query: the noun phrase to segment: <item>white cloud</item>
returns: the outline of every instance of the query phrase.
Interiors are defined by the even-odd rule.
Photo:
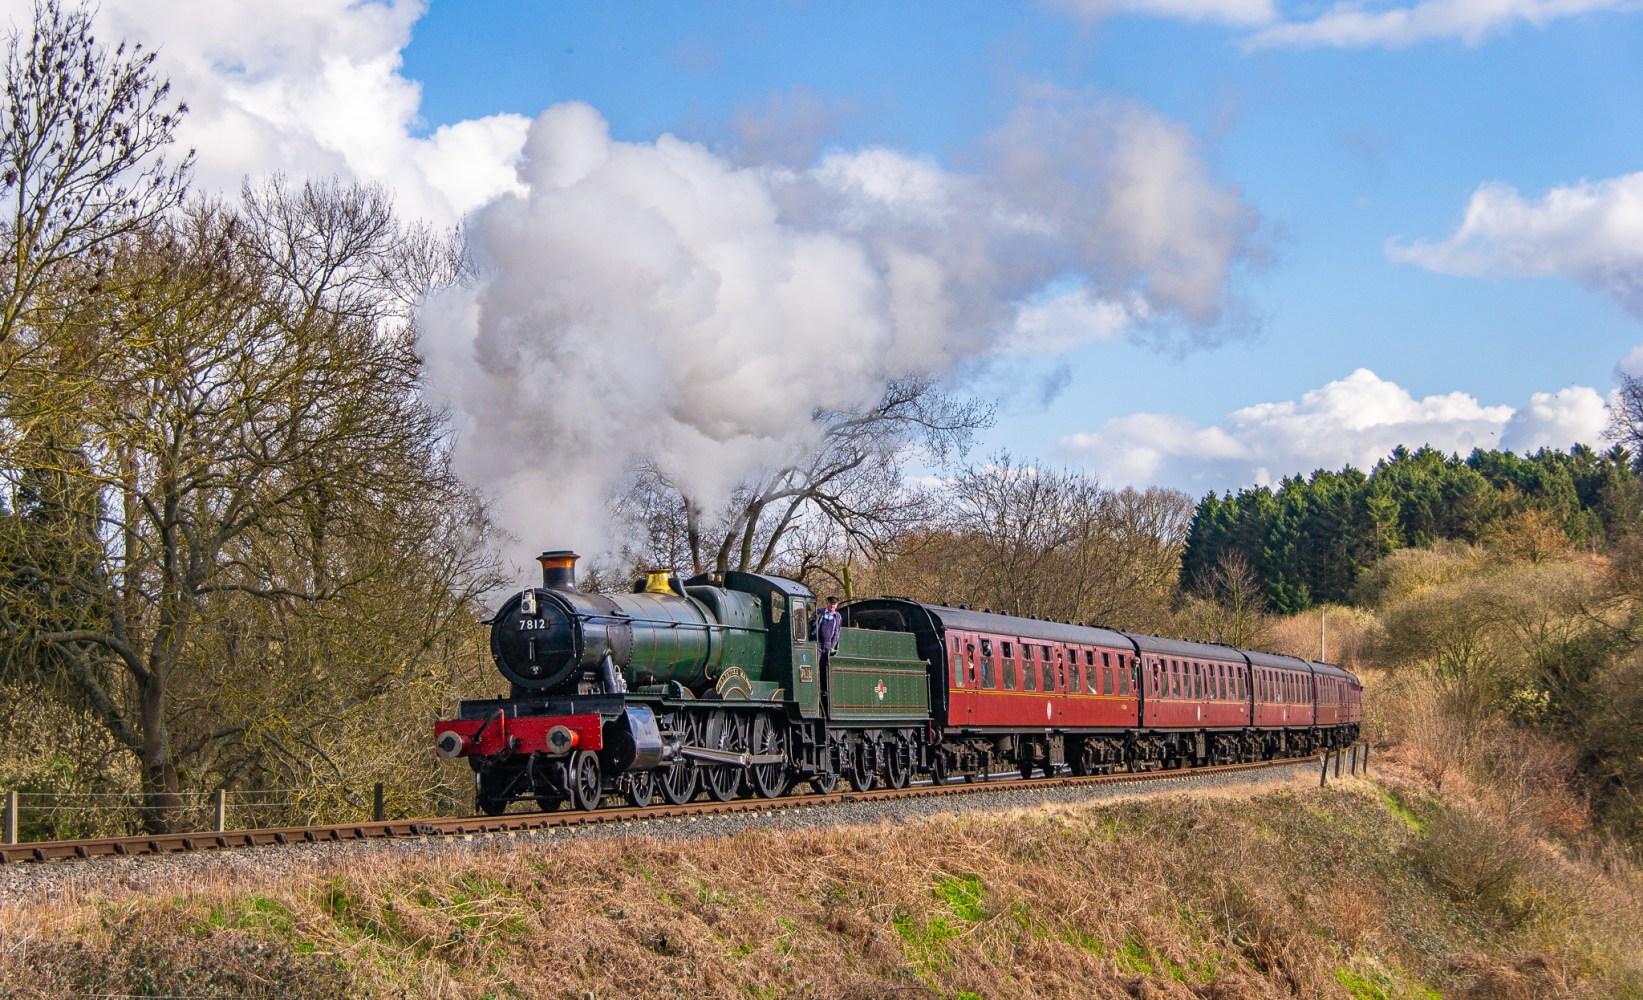
[[[1242,26],[1264,25],[1275,19],[1277,13],[1273,0],[1053,0],[1047,5],[1088,24],[1092,24],[1119,14],[1138,14],[1194,22],[1211,22]]]
[[[1616,178],[1552,189],[1537,204],[1526,201],[1514,188],[1500,184],[1482,184],[1471,197],[1460,227],[1446,241],[1388,245],[1388,254],[1395,260],[1413,263],[1437,272],[1467,276],[1562,276],[1591,290],[1612,296],[1634,315],[1643,318],[1643,171]]]
[[[1430,40],[1457,39],[1470,47],[1525,23],[1540,28],[1558,19],[1596,12],[1637,10],[1640,0],[1421,0],[1409,6],[1390,7],[1365,0],[1342,0],[1311,20],[1283,21],[1275,0],[1044,0],[1044,6],[1090,26],[1118,15],[1140,15],[1194,23],[1211,22],[1250,30],[1244,41],[1245,48],[1292,47],[1403,47]]]
[[[1274,483],[1285,476],[1350,465],[1366,471],[1400,444],[1413,449],[1425,445],[1463,456],[1475,448],[1505,448],[1522,453],[1545,447],[1564,449],[1576,443],[1600,444],[1607,421],[1604,399],[1595,389],[1573,386],[1554,393],[1535,393],[1526,406],[1486,405],[1462,391],[1416,399],[1406,389],[1360,368],[1344,378],[1303,394],[1298,400],[1258,404],[1235,411],[1217,425],[1204,427],[1175,416],[1139,414],[1109,420],[1094,431],[1064,437],[1060,448],[1070,458],[1089,465],[1108,480],[1121,483],[1169,485],[1198,493]]]
[[[378,3],[349,0],[216,0],[210,3],[178,3],[173,0],[102,0],[98,16],[100,36],[134,40],[159,53],[160,72],[171,79],[174,94],[190,105],[179,140],[198,149],[197,186],[206,190],[237,192],[243,177],[263,175],[277,169],[295,177],[332,175],[385,184],[406,212],[444,225],[516,184],[513,168],[529,122],[518,115],[496,115],[446,126],[423,138],[416,135],[421,86],[401,75],[402,51],[425,4],[411,0]],[[25,28],[31,19],[32,3],[2,0],[0,19]]]
[[[1616,373],[1634,376],[1643,376],[1643,345],[1639,345],[1631,350],[1616,366]]]
[[[1388,47],[1397,48],[1435,39],[1458,39],[1470,47],[1524,23],[1540,28],[1557,19],[1593,12],[1637,9],[1637,0],[1424,0],[1411,6],[1384,9],[1357,2],[1338,3],[1314,20],[1275,24],[1258,30],[1245,41],[1250,48],[1285,46]]]

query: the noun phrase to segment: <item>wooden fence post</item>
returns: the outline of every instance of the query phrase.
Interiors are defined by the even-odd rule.
[[[383,821],[385,817],[385,791],[383,782],[377,782],[374,787],[373,806],[373,820],[379,822]]]
[[[8,845],[18,844],[18,792],[10,789],[6,794],[4,810],[4,843]]]
[[[1322,758],[1322,764],[1319,784],[1320,788],[1325,787],[1327,782],[1329,766],[1329,755],[1326,750]]]
[[[218,787],[213,793],[214,831],[220,833],[226,830],[226,790]]]
[[[1341,764],[1342,752],[1337,748],[1334,753],[1335,762],[1334,769],[1334,777],[1339,779],[1341,775]]]

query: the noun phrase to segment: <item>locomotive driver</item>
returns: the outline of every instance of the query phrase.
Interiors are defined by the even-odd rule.
[[[842,619],[837,610],[838,598],[830,595],[826,600],[826,608],[816,615],[812,627],[812,638],[818,643],[819,665],[824,670],[837,649]]]

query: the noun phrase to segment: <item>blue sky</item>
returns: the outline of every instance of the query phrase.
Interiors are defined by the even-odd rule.
[[[1615,365],[1639,339],[1637,320],[1618,302],[1559,277],[1471,277],[1442,274],[1388,257],[1388,241],[1440,240],[1455,229],[1473,191],[1483,182],[1504,182],[1532,199],[1555,187],[1629,174],[1643,165],[1643,24],[1635,15],[1604,10],[1537,26],[1520,23],[1474,45],[1450,36],[1406,45],[1248,49],[1242,28],[1122,14],[1092,24],[1042,6],[992,3],[608,5],[435,4],[418,24],[405,55],[405,73],[423,82],[423,116],[431,126],[504,110],[525,114],[570,98],[598,107],[617,138],[643,143],[664,132],[721,145],[738,115],[796,91],[839,106],[822,146],[889,145],[958,168],[1031,87],[1048,85],[1139,102],[1190,128],[1216,178],[1239,189],[1258,212],[1270,262],[1237,278],[1255,317],[1255,326],[1212,349],[1177,351],[1122,339],[1090,344],[1032,367],[1068,366],[1071,380],[1048,408],[1038,392],[1010,393],[990,442],[1023,453],[1078,462],[1061,439],[1106,418],[1151,408],[1209,425],[1241,406],[1293,398],[1364,367],[1419,397],[1461,391],[1488,405],[1521,406],[1532,394],[1583,385],[1607,392]]]
[[[476,290],[428,307],[425,338],[433,381],[460,419],[462,465],[522,521],[549,484],[539,466],[590,470],[574,501],[585,508],[628,458],[659,451],[704,495],[802,442],[811,407],[859,403],[888,377],[923,365],[1000,404],[1000,418],[981,445],[1091,470],[1110,482],[1221,490],[1349,462],[1366,466],[1395,444],[1532,448],[1599,440],[1617,366],[1643,361],[1643,58],[1643,17],[1632,0],[1421,0],[1409,5],[1213,0],[1058,0],[1041,3],[350,3],[345,0],[197,5],[107,0],[107,29],[156,45],[191,114],[202,187],[229,189],[268,169],[386,183],[408,213],[465,227],[488,271]],[[601,400],[656,400],[603,419]]]

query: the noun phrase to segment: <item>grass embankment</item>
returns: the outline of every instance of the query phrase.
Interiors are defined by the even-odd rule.
[[[166,897],[107,888],[87,898],[40,900],[0,911],[0,996],[111,994],[259,997],[410,996],[1223,997],[1643,997],[1636,933],[1643,921],[1635,870],[1622,861],[1572,858],[1498,820],[1447,805],[1388,774],[1389,785],[1344,781],[1324,792],[1298,787],[1249,799],[1173,798],[1002,815],[941,816],[904,825],[807,832],[756,832],[713,840],[595,840],[492,848],[428,859],[367,852],[332,870],[191,886]]]

